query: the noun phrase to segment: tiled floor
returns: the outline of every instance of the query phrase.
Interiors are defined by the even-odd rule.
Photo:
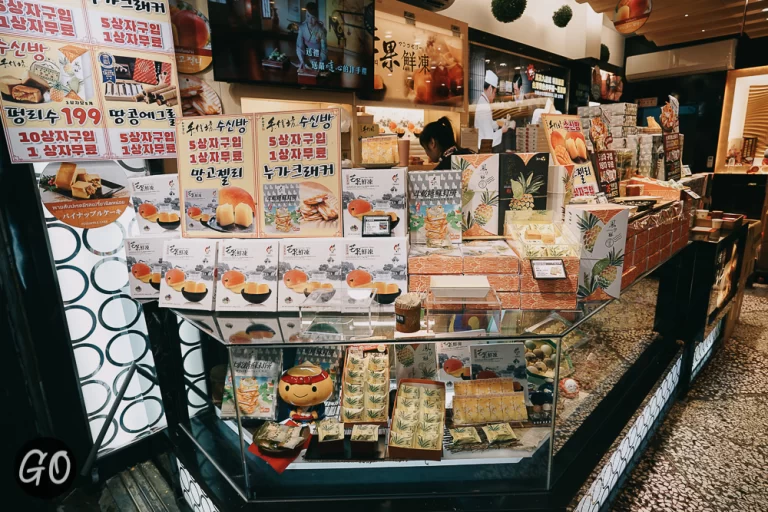
[[[651,512],[669,511],[673,512],[768,511],[768,287],[755,287],[745,298],[740,322],[732,338],[725,343],[697,378],[685,401],[675,404],[638,465],[631,474],[613,505],[612,511]]]

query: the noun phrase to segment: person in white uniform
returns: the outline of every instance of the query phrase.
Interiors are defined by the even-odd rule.
[[[500,127],[493,119],[491,105],[495,99],[498,86],[498,78],[496,74],[487,69],[485,76],[484,85],[484,91],[478,100],[476,105],[474,126],[478,131],[478,150],[480,147],[483,139],[490,139],[493,141],[492,146],[495,147],[500,145],[502,141],[502,135],[508,131],[508,126]]]

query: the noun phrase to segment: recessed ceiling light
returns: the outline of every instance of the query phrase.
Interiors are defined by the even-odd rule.
[[[762,12],[768,12],[768,8],[764,8],[763,10],[762,8]]]
[[[689,14],[685,14],[685,17],[689,17]]]
[[[705,32],[705,29],[702,29],[702,32]]]

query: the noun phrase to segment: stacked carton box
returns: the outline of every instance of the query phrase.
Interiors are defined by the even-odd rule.
[[[463,271],[464,275],[486,275],[492,288],[496,291],[503,309],[518,309],[520,305],[519,284],[520,262],[518,256],[505,241],[476,241],[465,243],[462,247]]]

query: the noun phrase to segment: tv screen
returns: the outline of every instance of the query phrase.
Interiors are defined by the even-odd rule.
[[[372,82],[374,15],[374,0],[208,0],[214,75],[216,81],[262,83],[331,89],[355,89],[369,88]]]

